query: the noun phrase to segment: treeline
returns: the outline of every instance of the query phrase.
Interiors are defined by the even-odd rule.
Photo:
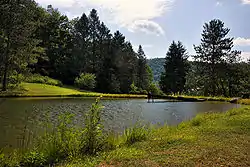
[[[2,88],[5,91],[10,84],[20,82],[24,75],[32,73],[38,73],[44,76],[48,76],[60,80],[65,84],[72,85],[77,82],[82,87],[92,89],[99,92],[120,93],[137,93],[144,92],[152,87],[152,74],[151,70],[147,64],[146,55],[140,45],[137,52],[134,51],[131,43],[125,39],[124,35],[117,30],[113,35],[107,26],[99,19],[97,11],[93,8],[87,16],[84,12],[81,17],[70,20],[67,16],[63,15],[57,10],[50,5],[45,9],[41,7],[33,0],[4,0],[0,2],[0,18],[1,22],[0,27],[0,73]]]
[[[250,60],[248,63],[241,61],[241,52],[233,49],[233,42],[234,38],[227,37],[230,29],[225,27],[224,23],[220,20],[214,19],[204,25],[202,34],[201,35],[202,37],[200,45],[194,47],[196,54],[191,57],[195,60],[191,62],[187,60],[189,56],[184,46],[180,41],[176,42],[174,41],[170,46],[165,59],[164,71],[161,76],[160,85],[163,91],[168,94],[183,94],[194,95],[217,96],[224,96],[229,97],[238,96],[249,97],[250,91]]]

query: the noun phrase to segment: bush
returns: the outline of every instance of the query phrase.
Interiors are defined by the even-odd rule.
[[[91,90],[95,88],[96,84],[96,76],[94,74],[86,73],[85,74],[83,73],[81,74],[80,75],[80,76],[75,79],[75,84],[78,88],[82,89]]]
[[[38,83],[51,85],[56,86],[61,86],[63,85],[61,81],[54,79],[51,78],[47,76],[42,76],[38,74],[33,74],[35,75],[32,75],[26,78],[25,81],[29,83]]]
[[[36,151],[32,151],[30,152],[29,152],[25,154],[21,163],[21,166],[30,167],[37,167],[44,166],[46,161],[45,156],[43,155],[44,154]]]
[[[157,87],[158,86],[154,83],[151,83],[149,86],[148,90],[152,92],[153,95],[163,95],[163,92],[159,89],[161,88]]]
[[[129,145],[131,145],[137,142],[139,142],[147,139],[147,137],[149,133],[149,129],[145,126],[143,126],[137,123],[134,127],[130,128],[127,128],[124,133],[125,139],[125,143]]]
[[[191,125],[194,126],[200,126],[202,122],[202,121],[198,116],[196,117],[195,118],[191,120]]]
[[[24,76],[22,74],[18,74],[15,70],[8,78],[8,88],[13,89],[18,87],[24,79]]]
[[[139,94],[138,88],[135,84],[134,81],[130,86],[130,92],[128,93],[135,94]]]

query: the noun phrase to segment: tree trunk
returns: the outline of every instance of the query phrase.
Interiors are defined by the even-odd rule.
[[[4,75],[2,84],[2,86],[3,84],[2,91],[6,91],[7,89],[7,77],[8,67],[8,63],[5,63],[4,71]]]
[[[7,45],[4,55],[4,71],[2,84],[3,88],[2,86],[2,91],[6,91],[7,89],[7,80],[8,68],[9,64],[8,61],[9,47],[9,36],[8,38]]]

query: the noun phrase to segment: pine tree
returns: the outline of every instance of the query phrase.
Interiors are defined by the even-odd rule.
[[[141,45],[139,45],[139,48],[137,53],[138,59],[138,79],[137,83],[138,87],[139,88],[143,90],[147,90],[148,87],[150,83],[149,78],[149,74],[147,70],[148,66],[147,68],[147,63],[146,56],[143,50]]]
[[[186,77],[188,69],[187,58],[188,58],[185,47],[183,45],[179,40],[177,44],[174,40],[173,42],[170,46],[165,59],[165,64],[164,66],[165,70],[163,74],[161,76],[160,85],[162,90],[167,93],[174,93],[174,94],[178,93],[182,93],[184,90],[185,85],[186,81]]]
[[[2,49],[3,53],[2,57],[3,75],[3,79],[2,83],[4,92],[7,88],[8,78],[14,71],[18,73],[25,69],[29,62],[33,62],[36,57],[37,47],[36,47],[40,40],[35,39],[34,33],[38,25],[36,18],[37,5],[34,1],[30,0],[2,0],[0,3],[0,15],[1,25],[0,23],[1,40],[0,40],[4,47]]]
[[[98,49],[98,45],[100,34],[99,30],[101,25],[97,11],[94,9],[92,9],[88,17],[89,23],[89,41],[90,39],[89,48],[89,53],[88,58],[90,67],[88,72],[91,73],[96,74],[99,69],[99,65],[100,61],[99,61],[101,57],[100,52]]]
[[[74,26],[74,48],[72,58],[73,58],[72,65],[71,65],[75,71],[73,72],[75,77],[80,74],[84,72],[88,72],[88,63],[89,49],[90,37],[89,22],[88,18],[85,13],[83,13],[80,19],[76,21],[75,25]]]
[[[202,27],[204,28],[202,35],[201,44],[198,46],[194,46],[195,52],[196,50],[197,55],[194,56],[195,60],[198,61],[206,63],[201,74],[206,84],[203,89],[204,89],[204,94],[207,95],[217,95],[221,94],[221,88],[218,87],[219,84],[220,86],[221,78],[220,76],[223,76],[224,70],[224,66],[222,65],[226,58],[230,53],[233,46],[233,38],[228,38],[226,37],[230,30],[231,29],[225,28],[224,23],[220,20],[214,19],[216,20],[212,20],[208,23],[204,23],[206,24]]]

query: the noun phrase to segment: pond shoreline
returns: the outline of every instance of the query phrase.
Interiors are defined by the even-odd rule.
[[[147,99],[147,95],[139,94],[111,94],[107,93],[87,92],[83,92],[75,89],[55,86],[48,85],[44,84],[28,83],[22,83],[21,85],[22,89],[20,90],[16,90],[4,92],[0,92],[0,98],[28,98],[26,97],[35,98],[39,98],[43,97],[44,98],[49,97],[47,98],[54,97],[62,98],[65,97],[91,97],[95,98],[98,97],[118,99]],[[194,96],[189,96],[181,95],[177,96],[167,95],[154,95],[154,99],[158,99],[175,100],[185,102],[197,102],[214,101],[227,102],[243,104],[250,104],[250,100],[248,99],[232,98],[220,97],[216,97]]]
[[[45,95],[47,94],[41,95],[37,94],[39,95],[19,94],[0,94],[0,98],[47,98],[78,98],[76,97],[82,98],[86,97],[87,98],[94,98],[98,97],[118,99],[147,99],[147,95],[143,95],[125,94],[111,94],[93,93],[89,94],[87,93],[83,93],[81,94],[61,94],[55,95],[57,94],[49,95]],[[249,99],[240,99],[234,100],[234,98],[214,97],[206,97],[186,96],[177,96],[161,95],[157,95],[153,97],[155,100],[159,99],[170,100],[174,100],[184,102],[198,102],[213,101],[234,103],[236,104],[237,103],[242,104],[241,102],[242,100],[245,101]]]

